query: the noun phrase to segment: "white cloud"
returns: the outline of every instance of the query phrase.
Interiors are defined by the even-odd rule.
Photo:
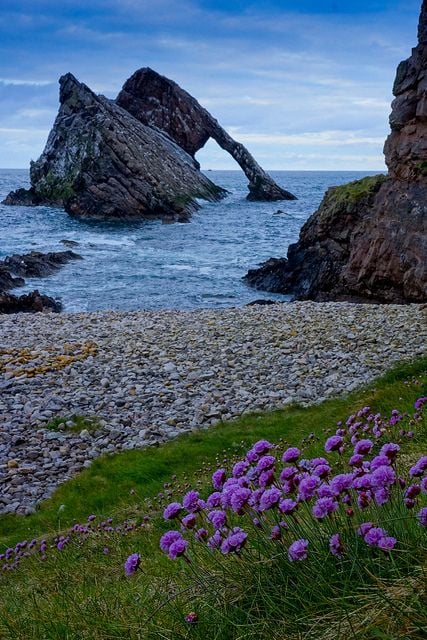
[[[0,78],[0,84],[7,86],[22,86],[43,87],[51,85],[56,84],[56,80],[31,80],[16,78]]]

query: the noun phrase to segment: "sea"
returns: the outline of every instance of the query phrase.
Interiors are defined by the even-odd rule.
[[[277,183],[295,194],[299,200],[274,202],[251,202],[247,200],[247,179],[241,171],[212,171],[205,172],[213,182],[225,188],[229,193],[225,199],[214,203],[200,202],[201,206],[189,223],[166,224],[159,220],[143,220],[135,222],[104,222],[73,219],[60,208],[46,207],[21,207],[0,205],[0,257],[37,251],[59,251],[68,249],[61,241],[72,240],[79,244],[72,249],[84,258],[69,263],[54,275],[40,279],[27,279],[26,286],[13,290],[15,294],[38,289],[45,294],[61,300],[64,310],[70,312],[104,310],[136,310],[216,308],[238,307],[260,298],[286,300],[290,297],[253,290],[241,280],[246,272],[271,257],[285,257],[289,245],[297,240],[302,225],[316,209],[327,189],[369,175],[373,172],[275,171],[269,172]],[[0,171],[0,201],[12,190],[29,185],[28,170],[4,169]]]

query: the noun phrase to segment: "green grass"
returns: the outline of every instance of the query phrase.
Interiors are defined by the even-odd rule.
[[[366,177],[360,180],[354,181],[335,188],[332,193],[332,197],[338,202],[344,202],[355,203],[362,198],[375,193],[378,189],[387,179],[386,175],[380,174],[378,175]]]
[[[321,404],[306,408],[294,406],[265,414],[248,415],[236,420],[180,437],[161,446],[104,456],[95,460],[91,467],[57,489],[52,498],[44,502],[35,513],[27,517],[8,515],[0,516],[0,544],[13,542],[28,536],[38,535],[57,530],[58,526],[68,526],[92,513],[104,516],[134,508],[136,498],[140,501],[156,496],[173,474],[189,478],[200,471],[202,465],[213,466],[225,450],[238,452],[259,438],[264,437],[276,441],[283,437],[294,443],[312,432],[319,434],[323,429],[333,427],[337,420],[364,405],[374,406],[377,411],[388,412],[398,403],[400,409],[409,409],[416,395],[427,393],[426,384],[427,357],[410,364],[399,365],[363,390],[344,397],[329,400]],[[415,385],[407,384],[410,377],[416,381]]]
[[[61,429],[68,432],[78,433],[84,430],[91,432],[93,432],[100,428],[99,419],[95,417],[91,417],[75,414],[68,416],[57,416],[52,419],[46,424],[45,428],[52,431],[57,431]],[[65,424],[72,421],[73,425],[68,427]]]
[[[322,452],[320,441],[305,439],[312,432],[323,440],[327,431],[335,429],[336,422],[365,405],[386,415],[393,409],[412,411],[415,398],[427,394],[427,357],[410,364],[400,365],[363,390],[307,408],[295,406],[267,414],[250,415],[141,451],[130,451],[97,459],[91,467],[60,488],[30,517],[3,516],[0,520],[1,541],[5,544],[43,534],[52,535],[76,521],[84,521],[90,513],[141,522],[142,514],[150,512],[150,522],[124,536],[116,533],[89,536],[84,543],[76,539],[62,552],[51,552],[44,563],[36,557],[27,558],[18,571],[0,576],[0,638],[7,640],[89,640],[118,639],[277,640],[374,640],[421,640],[426,632],[426,550],[420,537],[423,532],[417,525],[400,528],[407,544],[391,563],[386,556],[376,556],[357,543],[347,563],[338,564],[315,547],[307,563],[290,564],[259,549],[248,562],[202,552],[196,563],[170,562],[158,549],[159,534],[165,526],[158,514],[168,499],[163,484],[172,482],[175,499],[192,486],[203,491],[216,464],[228,465],[258,438],[298,445],[304,438],[308,456]],[[427,448],[426,420],[423,429],[406,447],[408,464]],[[142,571],[131,578],[125,578],[122,565],[128,554],[139,550],[142,556]],[[195,608],[201,620],[194,627],[184,623],[184,615]],[[106,545],[110,553],[102,553]]]

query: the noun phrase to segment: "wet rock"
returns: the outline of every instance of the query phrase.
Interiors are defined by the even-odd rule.
[[[19,296],[7,293],[0,293],[0,314],[31,313],[46,311],[60,312],[62,308],[62,304],[53,298],[39,293],[36,289],[35,291]]]
[[[34,251],[28,254],[20,255],[13,255],[0,262],[0,267],[8,270],[15,275],[26,277],[44,277],[53,274],[70,261],[82,259],[82,256],[70,251],[41,253]]]

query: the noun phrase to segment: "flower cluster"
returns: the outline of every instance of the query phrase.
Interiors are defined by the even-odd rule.
[[[335,558],[345,558],[347,547],[344,532],[336,530],[347,520],[345,531],[353,531],[355,540],[359,535],[368,548],[389,554],[399,541],[380,525],[381,509],[393,500],[402,501],[410,518],[416,518],[420,526],[427,527],[427,507],[422,507],[414,516],[412,511],[427,492],[427,456],[421,457],[404,477],[397,465],[401,447],[407,437],[411,438],[427,398],[420,398],[415,405],[416,412],[412,417],[393,410],[388,420],[365,407],[338,425],[336,431],[326,439],[324,446],[325,456],[304,458],[301,450],[293,445],[281,453],[278,447],[263,438],[255,443],[242,460],[237,461],[229,472],[224,468],[217,469],[212,476],[213,491],[205,498],[192,489],[179,501],[171,502],[164,510],[164,520],[176,522],[178,526],[161,537],[160,547],[172,560],[182,555],[189,561],[188,553],[190,544],[202,544],[225,555],[242,553],[252,538],[259,541],[260,534],[272,544],[282,544],[290,562],[303,561],[309,556],[312,542],[306,532],[315,531]],[[375,516],[377,522],[366,521],[366,515]],[[405,421],[411,424],[412,430],[404,430]],[[304,529],[307,518],[315,522]]]
[[[88,517],[86,522],[82,524],[78,523],[74,524],[70,528],[65,534],[56,536],[52,539],[34,539],[30,541],[26,540],[19,542],[13,547],[7,548],[5,552],[0,554],[0,571],[12,571],[18,569],[23,560],[32,556],[42,561],[46,561],[49,555],[59,552],[63,552],[71,542],[77,541],[80,545],[94,538],[99,539],[103,538],[108,540],[112,535],[119,536],[126,536],[136,530],[137,526],[135,522],[130,522],[126,520],[120,523],[114,524],[111,517],[97,523],[95,514],[93,514]],[[103,554],[109,555],[109,547],[104,546]],[[139,526],[145,527],[146,522],[146,517]]]

